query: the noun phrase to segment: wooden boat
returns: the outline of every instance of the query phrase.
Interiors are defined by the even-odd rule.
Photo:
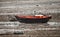
[[[47,15],[38,15],[30,16],[32,15],[29,16],[25,16],[17,15],[15,16],[18,21],[24,23],[46,23],[50,20],[48,19],[51,19],[51,15],[45,16]]]

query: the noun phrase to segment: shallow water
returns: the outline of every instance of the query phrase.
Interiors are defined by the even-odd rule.
[[[17,21],[18,22],[0,22],[0,25],[9,26],[14,26],[25,25],[39,25],[39,24],[52,26],[60,26],[60,22],[53,22],[41,23],[21,23]]]
[[[60,22],[49,22],[47,23],[51,26],[60,26]]]
[[[53,26],[58,26],[56,27],[60,26],[60,24],[59,26],[60,22],[53,22],[41,23],[36,23],[32,24],[34,23],[30,24],[32,23],[29,24],[25,23],[13,22],[0,22],[0,34],[2,34],[11,33],[11,34],[15,32],[19,32],[26,31],[31,31],[42,30],[42,31],[44,30],[48,30],[48,31],[50,30],[55,31],[53,30],[58,30],[60,29]]]

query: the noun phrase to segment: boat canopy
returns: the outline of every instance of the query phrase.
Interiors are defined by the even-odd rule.
[[[34,15],[37,16],[45,16],[43,15]]]

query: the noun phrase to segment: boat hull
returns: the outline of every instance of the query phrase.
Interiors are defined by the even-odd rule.
[[[24,23],[47,23],[49,21],[50,17],[48,18],[36,18],[38,19],[30,18],[31,19],[27,18],[20,18],[15,16],[18,21]]]

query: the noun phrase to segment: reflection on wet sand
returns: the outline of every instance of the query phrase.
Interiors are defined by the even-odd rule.
[[[7,28],[12,29],[16,29],[25,28],[23,29],[28,28],[32,29],[37,28],[41,28],[39,27],[43,28],[54,27],[60,27],[60,23],[58,22],[53,22],[41,23],[31,23],[33,24],[29,23],[25,23],[15,22],[0,22],[0,28],[2,28],[6,29]]]
[[[15,34],[19,34],[20,36],[20,34],[25,35],[34,35],[32,34],[36,35],[42,35],[42,37],[44,33],[46,37],[47,36],[48,36],[49,33],[49,37],[53,32],[56,33],[58,31],[60,30],[58,26],[55,26],[60,24],[58,22],[54,22],[42,23],[33,23],[35,24],[31,23],[33,24],[29,23],[28,24],[26,23],[14,22],[0,22],[0,34],[5,34],[3,35],[9,34],[9,35],[13,34],[11,35]],[[56,35],[60,36],[58,34],[58,33]],[[52,36],[55,35],[54,33]],[[2,24],[2,25],[1,26],[1,24]],[[34,33],[33,34],[33,32],[34,32]],[[45,34],[45,32],[46,32],[46,33]],[[52,32],[52,33],[51,34],[51,32]],[[36,33],[37,34],[35,34],[35,33]],[[56,32],[55,32],[55,31],[56,31]]]
[[[60,22],[49,22],[47,23],[51,26],[60,26]]]

